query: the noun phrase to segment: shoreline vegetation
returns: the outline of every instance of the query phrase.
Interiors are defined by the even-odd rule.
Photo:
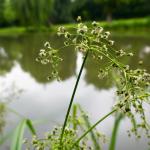
[[[125,19],[115,20],[109,23],[110,22],[102,21],[103,22],[97,21],[97,22],[101,24],[101,26],[112,31],[112,34],[115,29],[115,35],[120,35],[120,33],[124,33],[125,36],[128,36],[145,35],[146,32],[149,31],[150,31],[150,17],[147,17],[143,18],[139,18]],[[75,23],[67,23],[69,24],[64,24],[52,25],[49,27],[44,26],[40,26],[34,27],[36,26],[24,27],[14,27],[16,26],[0,28],[0,36],[17,36],[28,33],[47,32],[53,33],[52,34],[56,32],[58,27],[62,25],[68,29],[68,30],[73,28],[74,24]],[[91,22],[85,22],[90,25]],[[135,32],[136,30],[136,34]]]

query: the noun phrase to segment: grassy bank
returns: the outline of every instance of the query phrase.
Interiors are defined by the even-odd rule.
[[[130,29],[141,28],[150,28],[150,17],[145,17],[147,18],[137,18],[127,19],[113,20],[112,22],[100,21],[99,22],[101,25],[102,26],[105,28],[116,29],[128,29],[132,28]],[[73,26],[73,24],[65,24],[67,25],[63,25],[66,26],[68,28],[72,28]],[[91,23],[92,22],[88,22],[86,23],[90,25]],[[57,25],[53,27],[54,29],[59,25]]]
[[[115,20],[110,23],[102,21],[103,22],[98,22],[106,29],[108,29],[115,32],[117,35],[117,31],[119,31],[119,33],[126,31],[125,33],[126,35],[131,34],[135,34],[136,32],[134,31],[137,31],[142,34],[144,32],[150,31],[150,17],[148,17],[144,18],[128,19]],[[14,27],[0,28],[0,36],[8,36],[12,35],[13,36],[17,36],[21,34],[32,32],[45,32],[49,31],[52,32],[56,32],[57,28],[61,25],[54,25],[49,28],[43,27],[27,27],[29,28],[23,27]],[[66,24],[62,25],[69,29],[73,28],[74,26],[74,24],[72,23],[70,24]],[[91,25],[91,22],[87,22],[87,24]]]
[[[0,36],[17,36],[28,33],[43,32],[47,32],[52,30],[52,27],[48,28],[44,27],[27,27],[29,28],[25,27],[8,27],[4,28],[0,28]]]
[[[0,28],[0,36],[11,36],[12,35],[13,36],[22,34],[26,32],[26,28],[24,27],[9,27],[5,28]]]

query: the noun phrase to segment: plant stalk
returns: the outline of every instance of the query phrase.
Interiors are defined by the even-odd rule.
[[[81,134],[80,138],[76,141],[75,142],[72,147],[72,148],[80,142],[87,134],[91,131],[100,123],[112,114],[118,110],[116,109],[113,110],[107,114],[99,120],[92,126],[82,135]]]
[[[119,114],[116,119],[114,125],[112,134],[111,139],[110,145],[109,146],[109,150],[115,150],[116,142],[118,129],[119,127],[119,125],[123,117],[123,115],[121,114]]]
[[[71,98],[67,111],[64,122],[62,130],[60,137],[60,145],[62,145],[62,142],[65,129],[67,122],[70,112],[73,102],[77,88],[79,83],[82,72],[86,61],[88,56],[89,51],[88,49],[85,55],[84,59],[81,66],[77,79],[75,84]]]

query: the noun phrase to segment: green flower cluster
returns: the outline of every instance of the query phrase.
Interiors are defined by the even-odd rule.
[[[40,62],[44,65],[51,64],[52,69],[51,76],[48,77],[48,79],[53,78],[57,78],[57,80],[61,80],[59,78],[58,71],[58,67],[59,63],[63,60],[59,57],[58,53],[59,51],[51,47],[49,42],[46,42],[44,45],[44,49],[42,49],[40,50],[37,58],[36,57],[36,61]]]
[[[77,140],[81,133],[85,131],[87,127],[86,125],[85,125],[88,118],[87,114],[82,110],[81,111],[81,107],[77,105],[74,105],[73,113],[70,117],[69,115],[69,119],[67,123],[67,127],[65,128],[63,142],[62,140],[62,145],[60,145],[60,134],[62,130],[62,126],[56,127],[51,131],[45,134],[45,137],[41,139],[36,136],[33,136],[32,141],[32,142],[25,140],[24,142],[27,146],[27,150],[29,150],[33,148],[37,150],[43,150],[47,149],[56,150],[94,150],[94,146],[91,142],[90,144],[91,138],[90,136],[86,136],[81,142],[80,144],[74,145],[74,142]],[[96,131],[96,128],[93,132],[92,136],[95,136],[96,142],[101,141],[105,142],[106,140],[104,135],[99,132]]]
[[[36,150],[45,150],[47,148],[54,150],[60,150],[62,146],[61,144],[60,146],[60,143],[59,136],[62,129],[58,127],[56,127],[51,133],[47,133],[46,137],[44,138],[46,139],[38,139],[37,137],[33,137],[32,143],[33,147],[35,147]],[[64,134],[63,146],[62,150],[70,150],[73,143],[77,138],[77,134],[74,132],[76,131],[70,128],[66,128]],[[83,144],[82,149],[81,146],[76,149],[80,149],[86,150],[85,146]]]
[[[118,111],[122,111],[120,112],[122,113],[130,119],[133,126],[130,132],[129,130],[128,133],[130,136],[132,132],[133,133],[135,134],[137,138],[140,138],[141,137],[139,132],[141,129],[144,130],[148,138],[150,137],[150,132],[149,134],[150,128],[150,126],[148,121],[146,118],[144,106],[147,102],[148,105],[150,101],[149,100],[150,94],[149,90],[150,80],[150,74],[147,73],[146,70],[142,69],[138,69],[134,70],[127,68],[126,69],[119,73],[120,78],[119,79],[120,87],[119,85],[119,90],[117,90],[117,95],[118,95],[120,100],[117,103],[115,107],[116,107]],[[123,76],[123,75],[120,74],[124,74],[124,79]]]

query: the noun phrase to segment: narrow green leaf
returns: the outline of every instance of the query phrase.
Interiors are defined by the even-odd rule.
[[[26,123],[26,119],[25,119],[21,121],[17,127],[14,134],[12,143],[11,148],[11,150],[21,150],[23,138],[24,130],[25,132]]]
[[[34,136],[36,133],[36,132],[32,124],[31,120],[27,119],[23,119],[19,124],[16,129],[13,136],[13,142],[12,140],[11,150],[21,150],[22,148],[23,140],[24,132],[27,126],[28,127],[30,131]]]
[[[33,135],[36,135],[36,131],[34,127],[33,126],[32,121],[29,119],[27,119],[26,122],[26,124],[29,129]]]
[[[119,114],[116,118],[113,129],[110,143],[109,148],[109,150],[115,150],[117,139],[117,135],[120,123],[123,118],[123,115],[121,114]]]

